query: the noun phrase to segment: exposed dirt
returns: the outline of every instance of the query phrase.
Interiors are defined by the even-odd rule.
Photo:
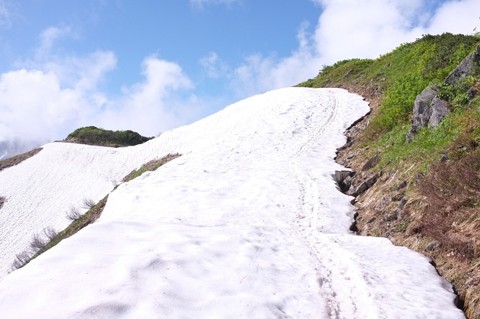
[[[445,158],[433,167],[427,176],[409,174],[408,167],[378,172],[374,183],[356,197],[355,202],[358,212],[355,227],[360,235],[385,237],[390,239],[394,244],[408,247],[430,257],[440,275],[452,283],[459,296],[457,304],[466,314],[468,319],[480,319],[480,174],[480,150],[457,160]],[[381,156],[361,144],[361,133],[368,125],[371,114],[357,123],[347,131],[348,143],[337,152],[337,162],[356,171],[351,188],[364,182],[373,175],[372,169],[378,161],[375,157]],[[382,97],[375,90],[362,87],[349,86],[344,88],[361,95],[369,102],[372,108],[372,114],[376,113]]]
[[[0,160],[0,171],[7,168],[14,166],[35,155],[40,152],[43,148],[37,148],[28,152],[13,156],[4,160]]]

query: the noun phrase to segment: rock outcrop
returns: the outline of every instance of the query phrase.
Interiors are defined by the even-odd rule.
[[[375,184],[379,177],[379,173],[366,172],[371,168],[375,166],[380,160],[380,156],[377,154],[365,163],[360,173],[358,174],[353,171],[348,171],[344,170],[340,171],[336,171],[334,175],[334,179],[338,185],[341,192],[350,196],[356,197],[362,194],[370,188]]]
[[[439,88],[435,86],[429,86],[420,93],[415,99],[412,122],[410,131],[407,136],[407,140],[411,141],[419,130],[424,127],[434,127],[438,126],[442,119],[450,112],[449,107],[449,103],[438,97]]]
[[[407,136],[407,141],[412,141],[416,133],[423,127],[437,127],[443,119],[450,111],[450,106],[449,102],[444,100],[439,97],[439,92],[440,88],[436,86],[429,86],[422,91],[415,99],[411,128]],[[480,72],[480,46],[478,46],[476,50],[470,54],[452,71],[444,81],[445,85],[455,85],[461,80],[467,77],[478,75]],[[473,87],[468,90],[468,97],[471,99],[478,93]]]
[[[461,79],[466,77],[471,76],[477,75],[480,71],[480,46],[478,46],[476,50],[467,56],[448,76],[445,81],[445,84],[452,85],[459,81]]]

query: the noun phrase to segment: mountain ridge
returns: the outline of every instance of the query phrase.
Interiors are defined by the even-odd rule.
[[[43,183],[45,189],[37,189],[38,194],[64,178],[61,174],[52,180],[36,167],[69,160],[81,169],[74,190],[81,194],[104,174],[103,184],[135,163],[145,162],[146,158],[176,151],[184,155],[155,170],[120,185],[110,194],[102,216],[94,223],[0,281],[0,312],[8,318],[69,318],[82,317],[151,318],[161,314],[168,317],[276,318],[281,317],[310,318],[436,317],[444,319],[465,318],[453,303],[454,295],[450,285],[438,275],[425,257],[406,248],[393,246],[387,239],[357,236],[349,230],[354,214],[351,198],[339,192],[331,176],[332,172],[343,168],[334,161],[336,149],[346,142],[342,132],[369,110],[362,97],[340,89],[289,88],[269,92],[238,102],[203,120],[165,133],[159,137],[140,145],[122,149],[116,149],[61,143],[46,145],[42,152],[16,166],[1,171],[0,180],[23,170],[35,172],[24,185]],[[62,201],[59,195],[66,187],[59,185],[50,201]],[[71,168],[55,164],[56,171],[72,173]],[[5,207],[11,210],[15,200],[9,197]],[[46,210],[48,218],[52,218],[52,210]]]
[[[463,159],[475,159],[477,148],[478,99],[473,97],[463,102],[461,92],[455,92],[451,100],[453,111],[437,129],[426,129],[421,131],[416,140],[408,144],[404,137],[409,128],[414,99],[428,84],[439,84],[443,76],[478,44],[478,37],[453,36],[448,34],[437,37],[427,36],[412,44],[405,44],[395,51],[376,60],[358,60],[342,61],[331,67],[325,67],[316,79],[310,80],[300,85],[318,87],[325,85],[344,87],[365,97],[371,103],[372,113],[349,130],[347,145],[338,151],[337,160],[344,165],[355,170],[357,176],[363,175],[363,179],[375,176],[375,184],[355,199],[358,212],[357,224],[361,235],[387,237],[397,244],[405,245],[431,257],[442,275],[453,282],[462,300],[464,300],[467,317],[477,319],[479,298],[478,293],[478,266],[475,262],[478,251],[475,245],[472,251],[452,250],[448,242],[443,242],[425,231],[425,223],[430,226],[433,220],[425,220],[424,216],[432,218],[428,209],[429,194],[421,193],[423,184],[441,176],[434,176],[431,169],[441,165],[449,165],[456,169]],[[397,60],[395,54],[400,52],[401,57],[406,56],[412,60],[404,65],[415,70],[398,76],[397,66],[388,60]],[[476,202],[467,197],[466,202],[474,233],[476,228]],[[449,208],[442,203],[441,208],[445,207],[448,214],[464,209],[463,204]],[[393,70],[392,75],[379,71],[379,63]],[[416,151],[424,157],[424,162],[419,161],[419,157],[412,156]],[[435,170],[440,171],[450,166],[441,166]],[[473,187],[473,197],[476,193],[476,183]],[[447,233],[456,231],[449,227]],[[465,130],[458,130],[464,124]],[[473,246],[476,237],[473,232]],[[419,60],[424,64],[416,65]],[[340,310],[332,307],[333,312]],[[438,51],[442,56],[438,59]]]

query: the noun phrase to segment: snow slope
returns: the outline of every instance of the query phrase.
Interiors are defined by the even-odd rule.
[[[6,181],[13,181],[17,191],[26,191],[28,180],[36,183],[28,198],[45,209],[41,214],[44,224],[61,225],[63,216],[48,213],[50,207],[73,205],[86,196],[98,199],[108,191],[112,180],[118,180],[127,172],[147,159],[179,151],[183,156],[116,189],[110,196],[103,215],[97,222],[64,241],[23,268],[6,276],[0,284],[0,318],[404,318],[465,318],[452,302],[454,297],[450,285],[441,279],[425,257],[402,247],[395,247],[387,239],[355,236],[348,231],[353,215],[350,198],[338,192],[330,174],[340,167],[333,161],[335,150],[345,142],[342,132],[355,120],[367,112],[369,108],[360,97],[339,89],[310,89],[290,88],[265,93],[239,102],[201,121],[166,133],[144,145],[118,150],[59,144],[49,145],[39,155],[0,175],[0,186]],[[9,227],[22,227],[25,215],[9,218]],[[13,191],[7,195],[9,205],[21,205],[22,199],[14,199]],[[25,176],[33,169],[44,172]],[[45,189],[54,194],[43,198]]]

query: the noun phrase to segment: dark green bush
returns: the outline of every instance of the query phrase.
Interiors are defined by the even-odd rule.
[[[76,143],[94,145],[115,147],[130,146],[141,144],[151,139],[153,137],[145,137],[131,130],[121,131],[114,131],[98,128],[94,126],[89,126],[80,128],[71,133],[67,136],[66,141]]]

